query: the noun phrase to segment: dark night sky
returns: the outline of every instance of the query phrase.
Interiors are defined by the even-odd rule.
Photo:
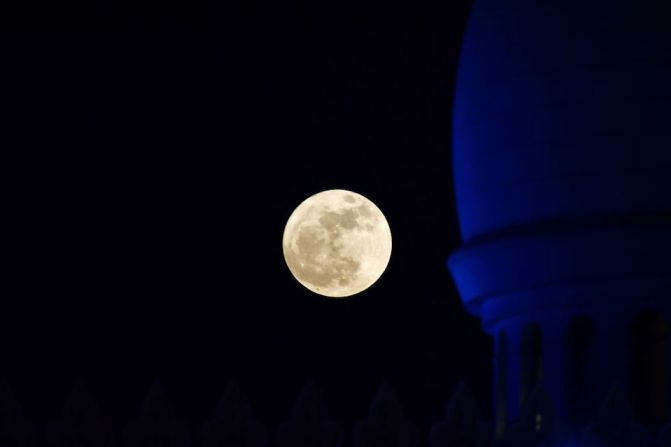
[[[271,424],[285,417],[304,380],[312,377],[320,387],[335,419],[361,419],[380,381],[390,378],[410,418],[421,422],[437,419],[460,378],[468,381],[490,419],[491,341],[481,332],[477,318],[466,315],[443,262],[460,243],[450,173],[450,113],[457,59],[468,3],[457,2],[441,6],[442,26],[422,32],[194,32],[25,34],[8,37],[2,49],[11,88],[4,109],[3,213],[0,332],[0,376],[7,375],[31,418],[40,421],[55,417],[78,376],[84,377],[106,415],[121,423],[131,418],[153,378],[160,376],[183,418],[196,422],[208,417],[230,378],[235,375],[250,398],[258,418]],[[394,246],[389,268],[372,288],[350,299],[332,300],[312,294],[294,281],[282,258],[281,237],[287,217],[306,196],[331,188],[347,188],[369,197],[383,210],[391,226]]]

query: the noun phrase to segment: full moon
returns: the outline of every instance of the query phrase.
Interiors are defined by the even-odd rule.
[[[390,228],[384,216],[378,207],[364,196],[347,190],[334,189],[321,192],[309,197],[296,208],[288,220],[283,235],[283,251],[285,260],[293,276],[305,287],[318,294],[335,298],[347,297],[361,292],[369,287],[379,279],[388,264],[391,254],[392,241]]]

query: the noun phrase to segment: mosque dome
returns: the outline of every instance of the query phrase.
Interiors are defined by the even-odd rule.
[[[506,228],[548,221],[671,210],[671,47],[669,40],[670,27],[656,26],[643,18],[636,19],[637,2],[630,2],[631,11],[617,5],[621,2],[475,0],[464,40],[458,74],[453,126],[453,156],[455,184],[462,235],[466,241]],[[645,14],[652,19],[664,14],[649,10]]]
[[[572,440],[594,415],[612,383],[626,384],[626,393],[636,416],[651,429],[668,420],[671,408],[671,238],[671,16],[664,0],[474,0],[462,47],[456,85],[452,130],[452,164],[462,244],[447,260],[465,309],[480,317],[484,330],[494,337],[495,410],[497,439],[506,434],[506,422],[515,421],[536,387],[543,385],[559,419],[571,425]]]
[[[585,281],[609,285],[610,300],[618,302],[618,290],[640,290],[642,277],[648,278],[644,288],[668,294],[671,268],[664,260],[671,249],[671,31],[666,10],[642,2],[602,1],[475,0],[463,41],[453,109],[453,173],[463,247],[451,256],[448,263],[467,309],[482,316],[483,301],[510,292]],[[484,325],[493,327],[504,315],[500,312],[518,312],[527,300],[490,302]],[[565,289],[556,295],[566,296]]]

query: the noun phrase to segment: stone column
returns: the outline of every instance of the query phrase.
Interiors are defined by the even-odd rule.
[[[523,325],[513,320],[504,323],[502,326],[505,330],[507,335],[508,344],[506,364],[507,368],[506,379],[506,390],[507,422],[515,420],[519,417],[521,404],[520,399],[520,395],[521,389],[520,385],[521,371],[520,367],[521,363],[521,344]]]

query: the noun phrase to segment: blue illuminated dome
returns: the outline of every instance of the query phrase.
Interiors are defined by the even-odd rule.
[[[497,429],[500,437],[507,422],[517,418],[524,401],[535,385],[542,383],[556,406],[558,416],[576,429],[592,419],[612,382],[622,383],[637,418],[653,427],[668,419],[670,345],[667,341],[667,323],[671,313],[671,18],[664,7],[636,1],[475,0],[464,39],[458,73],[453,118],[453,169],[463,246],[450,256],[448,264],[466,308],[482,319],[484,329],[496,338],[495,376]]]

